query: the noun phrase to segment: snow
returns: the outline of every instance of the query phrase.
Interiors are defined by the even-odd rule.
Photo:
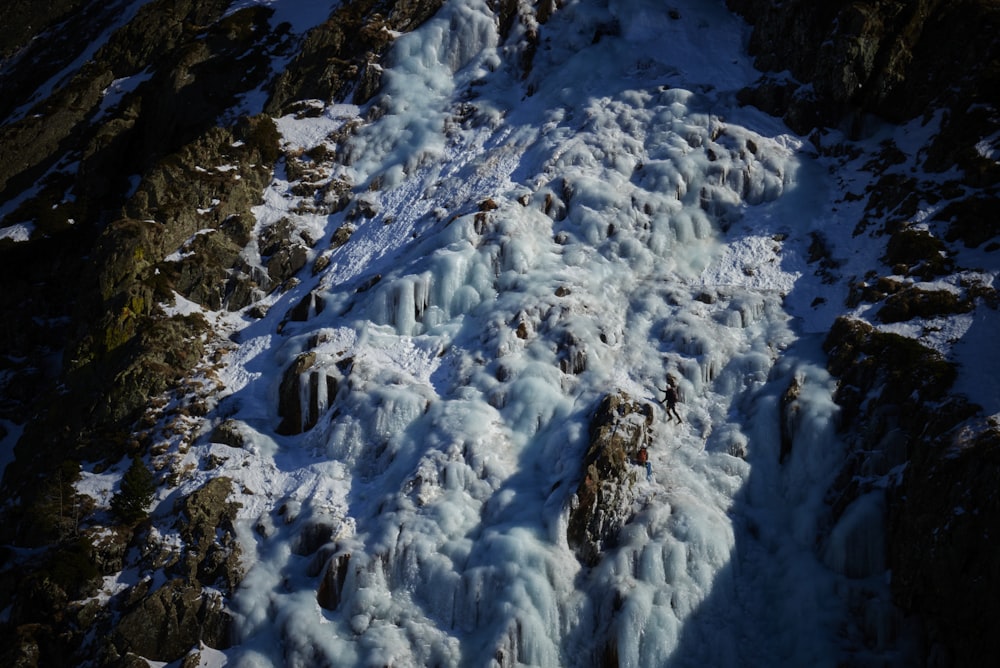
[[[74,485],[77,492],[93,499],[97,507],[106,509],[110,507],[111,498],[117,491],[124,473],[130,463],[130,459],[126,458],[116,464],[99,472],[85,468],[80,473],[80,478]]]
[[[737,107],[734,93],[757,77],[744,50],[748,29],[718,2],[630,0],[566,2],[543,27],[532,70],[523,81],[487,2],[450,0],[422,27],[395,40],[379,95],[365,108],[313,100],[321,115],[276,119],[286,149],[308,151],[350,122],[358,123],[335,172],[373,205],[375,216],[356,218],[350,242],[331,252],[329,268],[286,293],[273,294],[264,319],[210,314],[232,337],[219,372],[218,408],[208,419],[235,421],[247,444],[241,449],[210,442],[211,423],[180,458],[191,467],[180,493],[220,474],[233,478],[240,509],[237,529],[249,571],[233,599],[238,643],[231,650],[202,652],[202,665],[594,665],[613,639],[621,665],[841,665],[856,647],[844,645],[858,578],[881,570],[879,491],[855,501],[822,547],[815,544],[828,511],[823,497],[843,461],[833,390],[819,343],[841,308],[848,280],[878,265],[877,252],[852,238],[861,205],[844,196],[867,185],[859,169],[840,182],[810,144],[758,110]],[[657,407],[650,455],[653,477],[637,481],[635,515],[597,567],[581,567],[565,538],[592,411],[604,394],[619,389],[654,404],[667,373],[679,379],[683,424],[673,425]],[[1000,413],[996,354],[979,366],[968,359],[986,349],[997,315],[983,310],[940,324],[936,345],[968,369],[958,387]],[[277,392],[286,368],[305,350],[316,354],[312,370],[336,382],[335,395],[318,382],[319,422],[301,435],[278,435]],[[255,211],[259,227],[287,218],[327,241],[349,214],[294,214],[288,178],[280,172]],[[272,1],[267,4],[298,33],[328,16],[331,3]],[[840,262],[837,283],[823,284],[807,260],[810,232],[821,232]],[[315,592],[334,555],[346,560],[335,610],[320,608]],[[311,523],[331,526],[332,541],[315,555],[298,555],[291,547]],[[793,450],[780,464],[782,397],[794,378],[801,390],[787,419]],[[279,323],[289,307],[312,290],[326,307],[307,321]],[[115,484],[109,475],[86,473],[79,489],[103,501]],[[934,128],[932,123],[898,130],[916,143]],[[171,314],[200,310],[177,296]],[[153,515],[167,517],[169,499],[162,498]],[[865,580],[866,592],[884,593],[885,586]]]
[[[137,74],[126,77],[118,78],[112,81],[110,85],[102,91],[102,98],[99,109],[96,116],[96,120],[100,120],[109,111],[119,104],[126,95],[135,91],[142,83],[151,79],[153,75],[151,71],[146,70]]]
[[[342,104],[335,104],[325,105],[320,101],[314,101],[322,108],[322,113],[315,117],[302,117],[296,114],[276,118],[276,124],[285,145],[307,150],[314,148],[322,143],[330,135],[342,127],[344,123],[359,116],[360,109],[356,105]]]
[[[286,22],[294,33],[303,33],[325,21],[340,4],[339,0],[237,0],[229,9],[228,13],[231,14],[251,6],[263,6],[273,10],[274,14],[271,19],[271,23],[276,26]]]
[[[8,239],[16,243],[21,242],[29,241],[35,228],[34,223],[29,222],[13,224],[0,229],[0,240]]]

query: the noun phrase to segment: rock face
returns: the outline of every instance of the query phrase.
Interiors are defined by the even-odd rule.
[[[1000,426],[994,420],[987,424],[973,424],[946,435],[931,444],[923,444],[912,457],[901,485],[892,493],[888,543],[894,598],[905,611],[919,614],[923,618],[929,655],[954,666],[995,665],[1000,659],[1000,639],[994,631],[1000,593],[1000,537],[995,530],[1000,513],[1000,494],[995,483],[1000,475]]]
[[[877,492],[887,478],[892,482],[885,502],[886,547],[884,568],[892,573],[892,597],[903,613],[922,621],[927,655],[942,665],[992,665],[1000,660],[1000,644],[986,628],[999,612],[1000,573],[995,558],[998,546],[994,528],[1000,516],[1000,495],[985,480],[1000,473],[1000,425],[974,417],[977,407],[947,394],[956,372],[938,353],[914,340],[882,332],[856,320],[839,319],[825,341],[830,371],[841,378],[836,399],[843,409],[843,427],[852,451],[828,499],[836,519],[859,497]]]
[[[239,505],[228,500],[232,487],[232,481],[224,476],[210,480],[201,488],[180,501],[177,508],[179,531],[187,546],[187,553],[184,560],[185,575],[206,585],[219,586],[228,591],[234,589],[243,576],[239,559],[240,550],[235,538],[233,523]]]
[[[180,579],[169,582],[124,613],[116,628],[113,641],[119,657],[131,653],[156,661],[172,662],[181,658],[200,642],[217,649],[226,649],[229,645],[229,615],[224,609],[221,597],[209,595],[200,587]]]
[[[953,102],[963,112],[974,99],[996,99],[998,73],[988,65],[1000,56],[1000,8],[988,0],[971,0],[957,3],[932,0],[877,2],[873,0],[842,0],[820,3],[798,0],[776,3],[769,0],[728,0],[727,5],[754,25],[749,49],[761,71],[777,73],[789,70],[797,82],[776,76],[764,78],[753,91],[746,91],[747,100],[785,117],[791,127],[804,134],[814,127],[836,127],[846,120],[860,122],[860,113],[874,113],[895,121],[907,120],[925,112],[932,103]]]
[[[331,18],[306,35],[295,35],[264,3],[240,8],[230,0],[85,3],[65,0],[40,5],[14,0],[0,4],[0,73],[4,94],[0,104],[0,201],[5,202],[0,227],[30,222],[27,242],[0,237],[0,345],[6,354],[0,362],[0,421],[25,426],[2,486],[4,506],[0,532],[4,544],[37,547],[65,573],[89,564],[105,573],[135,566],[136,552],[147,553],[143,566],[162,570],[172,581],[151,593],[142,584],[110,605],[75,607],[73,588],[40,586],[49,574],[27,579],[22,587],[5,575],[0,587],[0,610],[31,597],[31,610],[67,608],[67,615],[35,614],[0,625],[5,649],[0,662],[21,665],[71,665],[82,661],[83,627],[114,636],[105,663],[124,665],[147,658],[173,662],[199,640],[216,647],[226,642],[224,605],[204,591],[231,592],[242,576],[231,521],[228,481],[213,482],[176,503],[181,546],[158,546],[146,530],[83,531],[83,548],[65,535],[92,520],[89,507],[73,518],[52,511],[51,497],[79,502],[60,463],[115,461],[162,447],[150,431],[168,422],[167,433],[180,434],[186,419],[208,409],[196,402],[171,404],[171,393],[182,396],[196,367],[213,383],[210,357],[221,345],[202,316],[164,313],[177,295],[211,309],[241,310],[294,283],[294,273],[329,260],[312,249],[317,240],[288,221],[258,227],[253,211],[279,162],[296,174],[307,171],[315,156],[284,156],[271,115],[251,115],[238,103],[250,92],[266,94],[259,106],[275,114],[304,97],[330,98],[351,88],[357,101],[369,99],[381,85],[379,62],[396,35],[417,27],[440,7],[439,0],[360,0],[338,3]],[[313,192],[297,193],[310,210],[340,211],[355,201],[353,183],[326,181]],[[314,401],[289,405],[288,423],[300,431],[316,419],[316,394],[335,394],[334,378],[304,377]],[[174,469],[157,476],[158,484],[176,485],[187,473]],[[220,428],[217,440],[239,447],[242,435]],[[38,572],[40,566],[11,559],[9,572]],[[347,244],[351,231],[345,228],[330,244]],[[307,303],[295,318],[323,305]],[[113,616],[122,615],[118,630],[111,629]]]
[[[394,2],[383,0],[356,0],[341,5],[335,9],[329,20],[310,32],[291,67],[274,82],[272,97],[266,110],[270,113],[280,113],[289,103],[311,98],[322,99],[342,97],[353,85],[354,89],[352,100],[358,104],[364,103],[377,91],[380,80],[378,62],[392,40],[392,31],[408,32],[432,16],[442,4],[440,0],[421,0]]]
[[[591,418],[590,443],[582,464],[582,480],[577,489],[567,528],[568,541],[582,563],[592,566],[598,562],[603,550],[614,545],[619,531],[632,514],[633,488],[636,479],[638,452],[649,445],[653,413],[652,405],[631,399],[626,393],[620,391],[605,396]]]
[[[966,281],[960,294],[932,291],[916,284],[958,272],[947,244],[996,250],[995,208],[1000,194],[1000,165],[976,152],[975,143],[1000,131],[996,110],[1000,104],[1000,5],[984,0],[962,2],[845,0],[835,2],[727,0],[727,5],[753,25],[749,48],[764,76],[741,94],[742,101],[783,117],[796,132],[810,135],[820,151],[836,151],[825,143],[828,127],[843,130],[850,136],[865,135],[870,118],[900,122],[939,114],[940,129],[918,161],[926,173],[951,171],[952,177],[933,182],[892,171],[905,157],[891,142],[868,168],[876,175],[855,233],[884,236],[888,239],[883,260],[895,276],[877,276],[877,268],[857,282],[847,305],[874,304],[877,319],[888,324],[997,307],[994,288]],[[859,321],[840,319],[826,339],[830,371],[841,379],[837,396],[851,453],[829,496],[835,523],[859,498],[880,493],[872,481],[891,481],[884,503],[885,568],[891,572],[894,604],[924,625],[926,659],[933,665],[992,665],[1000,662],[995,634],[979,630],[999,613],[996,594],[1000,573],[983,555],[997,552],[992,528],[1000,518],[992,485],[981,488],[982,476],[995,474],[997,427],[977,416],[978,408],[947,393],[956,372],[940,355],[916,341],[877,331]],[[943,202],[929,230],[914,221],[922,202]],[[831,257],[824,271],[837,272]]]
[[[210,479],[204,486],[179,500],[176,505],[178,531],[186,547],[180,556],[169,552],[152,557],[154,567],[163,562],[165,572],[175,577],[150,593],[151,581],[147,579],[115,603],[121,608],[106,648],[105,663],[114,663],[131,654],[157,661],[174,662],[202,643],[217,649],[229,647],[230,612],[226,609],[223,596],[233,591],[243,577],[239,550],[232,525],[238,506],[229,499],[233,484],[226,477]]]

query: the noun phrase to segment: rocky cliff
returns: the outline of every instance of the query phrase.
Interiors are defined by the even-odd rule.
[[[277,169],[295,176],[298,207],[371,218],[361,184],[331,181],[321,172],[330,155],[286,152],[273,117],[317,114],[311,99],[364,103],[378,94],[382,61],[394,39],[435,15],[439,0],[357,0],[341,3],[315,28],[299,34],[264,4],[180,1],[89,3],[65,0],[47,3],[7,2],[0,9],[0,82],[0,212],[7,235],[0,239],[0,434],[17,441],[2,487],[0,598],[4,666],[72,665],[97,646],[95,665],[133,665],[137,656],[171,663],[202,644],[221,649],[229,644],[227,599],[242,578],[228,479],[179,493],[174,506],[180,544],[165,542],[145,520],[97,516],[73,487],[83,461],[110,463],[194,439],[192,420],[213,409],[214,368],[231,343],[204,318],[179,308],[185,299],[213,310],[265,313],[268,297],[294,288],[301,272],[319,272],[325,257],[317,234],[288,220],[258,226],[252,211]],[[780,117],[827,155],[851,152],[830,130],[862,137],[876,120],[940,119],[941,129],[915,159],[913,169],[943,175],[933,181],[884,169],[908,159],[890,142],[868,168],[874,175],[858,234],[877,224],[893,276],[856,276],[851,304],[870,304],[883,323],[997,307],[995,288],[967,281],[962,295],[935,295],[919,285],[927,277],[961,274],[948,250],[959,244],[992,252],[1000,248],[1000,163],[975,150],[979,139],[1000,134],[1000,7],[988,0],[899,2],[727,0],[752,26],[749,48],[763,76],[740,94],[742,102]],[[834,523],[855,500],[887,481],[886,558],[896,607],[921,625],[927,665],[998,665],[1000,640],[990,633],[1000,597],[997,535],[1000,426],[948,391],[956,371],[929,349],[845,318],[830,333],[825,344],[852,450],[838,483],[829,491]],[[568,531],[582,563],[593,563],[628,518],[629,459],[647,425],[643,408],[621,396],[599,410]],[[515,3],[495,2],[498,24],[526,73],[539,46],[537,29],[563,2]],[[313,396],[333,394],[344,373],[310,374],[312,358],[290,365],[285,397],[314,381]],[[106,602],[92,597],[101,578],[120,572],[127,561],[142,577]],[[938,236],[916,228],[914,215],[920,201],[942,202]],[[292,396],[283,413],[283,433],[298,433],[311,420]],[[837,263],[817,236],[812,259],[818,271],[837,272]],[[286,321],[303,320],[323,303],[310,296],[287,312]],[[323,605],[336,607],[339,569],[324,579]],[[185,472],[169,468],[154,472],[157,485],[177,484]],[[216,439],[241,448],[240,434],[222,429]],[[347,243],[352,229],[346,225],[333,243]],[[628,421],[629,437],[607,432]],[[576,356],[567,370],[586,365]]]
[[[201,317],[163,311],[162,304],[184,298],[211,308],[241,309],[293,281],[315,239],[285,223],[259,230],[251,213],[282,154],[272,117],[241,112],[246,95],[264,95],[268,112],[283,113],[303,99],[349,97],[362,102],[378,88],[378,63],[395,32],[414,28],[436,11],[437,2],[351,2],[334,9],[326,22],[299,36],[261,4],[233,10],[231,1],[143,3],[13,2],[0,7],[3,99],[0,103],[0,191],[4,226],[15,233],[0,240],[3,397],[0,419],[22,431],[4,479],[4,499],[17,500],[4,511],[2,607],[14,606],[4,620],[4,665],[70,665],[86,633],[109,632],[98,663],[126,665],[130,653],[168,662],[181,657],[200,641],[217,648],[227,644],[226,614],[219,598],[203,598],[205,586],[227,593],[239,583],[230,527],[225,526],[226,491],[197,490],[178,502],[179,523],[194,522],[198,528],[181,530],[186,543],[180,552],[159,545],[142,523],[118,524],[111,534],[77,530],[89,508],[72,490],[82,460],[118,461],[123,455],[146,454],[160,435],[150,429],[165,418],[181,432],[186,416],[203,414],[209,407],[196,399],[164,406],[162,396],[195,390],[224,345]],[[121,571],[124,552],[143,550],[143,571],[167,573],[171,586],[148,593],[148,579],[101,607],[81,602],[101,576]],[[334,196],[331,206],[346,206],[350,191]],[[308,156],[288,156],[289,166],[309,163]],[[291,61],[279,72],[272,67],[276,58]]]
[[[880,322],[889,323],[998,306],[992,286],[968,285],[964,296],[927,292],[918,283],[964,270],[953,263],[953,244],[996,251],[1000,172],[997,163],[984,157],[970,138],[993,136],[1000,130],[998,80],[1000,7],[991,2],[763,2],[728,0],[728,5],[754,25],[749,48],[763,74],[758,83],[742,93],[745,101],[782,116],[791,127],[810,135],[821,150],[838,150],[824,144],[825,128],[839,128],[857,136],[869,131],[868,119],[906,120],[940,116],[941,130],[912,165],[913,170],[949,175],[939,180],[900,177],[886,168],[903,161],[902,152],[889,141],[880,160],[869,166],[876,179],[866,197],[865,216],[856,222],[858,236],[880,218],[887,262],[896,278],[871,274],[859,278],[848,303],[874,305]],[[844,409],[842,427],[853,443],[852,452],[830,497],[837,515],[894,471],[888,495],[886,557],[896,604],[923,622],[927,665],[988,665],[1000,659],[1000,646],[987,629],[996,612],[997,587],[995,523],[1000,495],[978,482],[996,474],[998,423],[976,417],[977,409],[949,392],[957,372],[939,354],[915,340],[878,332],[856,320],[841,318],[826,339],[830,370],[841,379],[837,399]],[[915,228],[914,214],[920,201],[945,202],[939,217],[943,233],[937,236]],[[815,254],[822,266],[822,239]],[[836,271],[835,260],[825,268]]]

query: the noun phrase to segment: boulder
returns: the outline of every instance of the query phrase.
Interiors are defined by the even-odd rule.
[[[242,448],[245,444],[245,436],[243,432],[239,421],[232,419],[226,419],[214,428],[210,437],[210,441],[214,443],[220,443],[235,448]]]

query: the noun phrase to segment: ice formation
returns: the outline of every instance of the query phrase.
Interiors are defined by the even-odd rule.
[[[677,1],[673,19],[658,2],[627,0],[611,3],[568,2],[544,25],[542,45],[525,80],[514,66],[518,30],[504,43],[488,2],[449,1],[428,24],[396,40],[371,119],[363,108],[331,107],[321,118],[279,120],[286,143],[308,150],[352,115],[361,125],[343,146],[338,175],[367,197],[371,215],[356,217],[350,241],[330,252],[328,269],[292,293],[323,305],[271,335],[280,313],[247,328],[224,373],[229,418],[242,424],[250,445],[227,463],[247,490],[240,523],[249,572],[235,599],[238,642],[225,659],[236,666],[296,665],[592,665],[613,654],[622,666],[836,665],[848,602],[843,582],[878,571],[878,498],[865,496],[842,518],[825,550],[815,548],[825,510],[822,495],[841,461],[831,389],[814,336],[803,331],[789,305],[801,271],[801,256],[782,242],[788,231],[814,225],[800,203],[829,189],[805,144],[763,114],[736,106],[735,91],[755,76],[740,48],[745,29],[719,2]],[[634,507],[615,544],[594,568],[582,567],[566,543],[566,528],[593,408],[615,388],[654,404],[669,373],[680,382],[682,424],[668,423],[658,407],[652,437],[652,479],[637,478]],[[351,212],[319,216],[287,212],[286,183],[277,178],[257,215],[263,225],[285,216],[330,238]],[[278,434],[277,385],[297,359],[301,420]],[[794,380],[799,388],[792,417],[782,411],[782,395]],[[316,528],[329,539],[305,548],[300,536]],[[782,465],[782,420],[792,444]]]

